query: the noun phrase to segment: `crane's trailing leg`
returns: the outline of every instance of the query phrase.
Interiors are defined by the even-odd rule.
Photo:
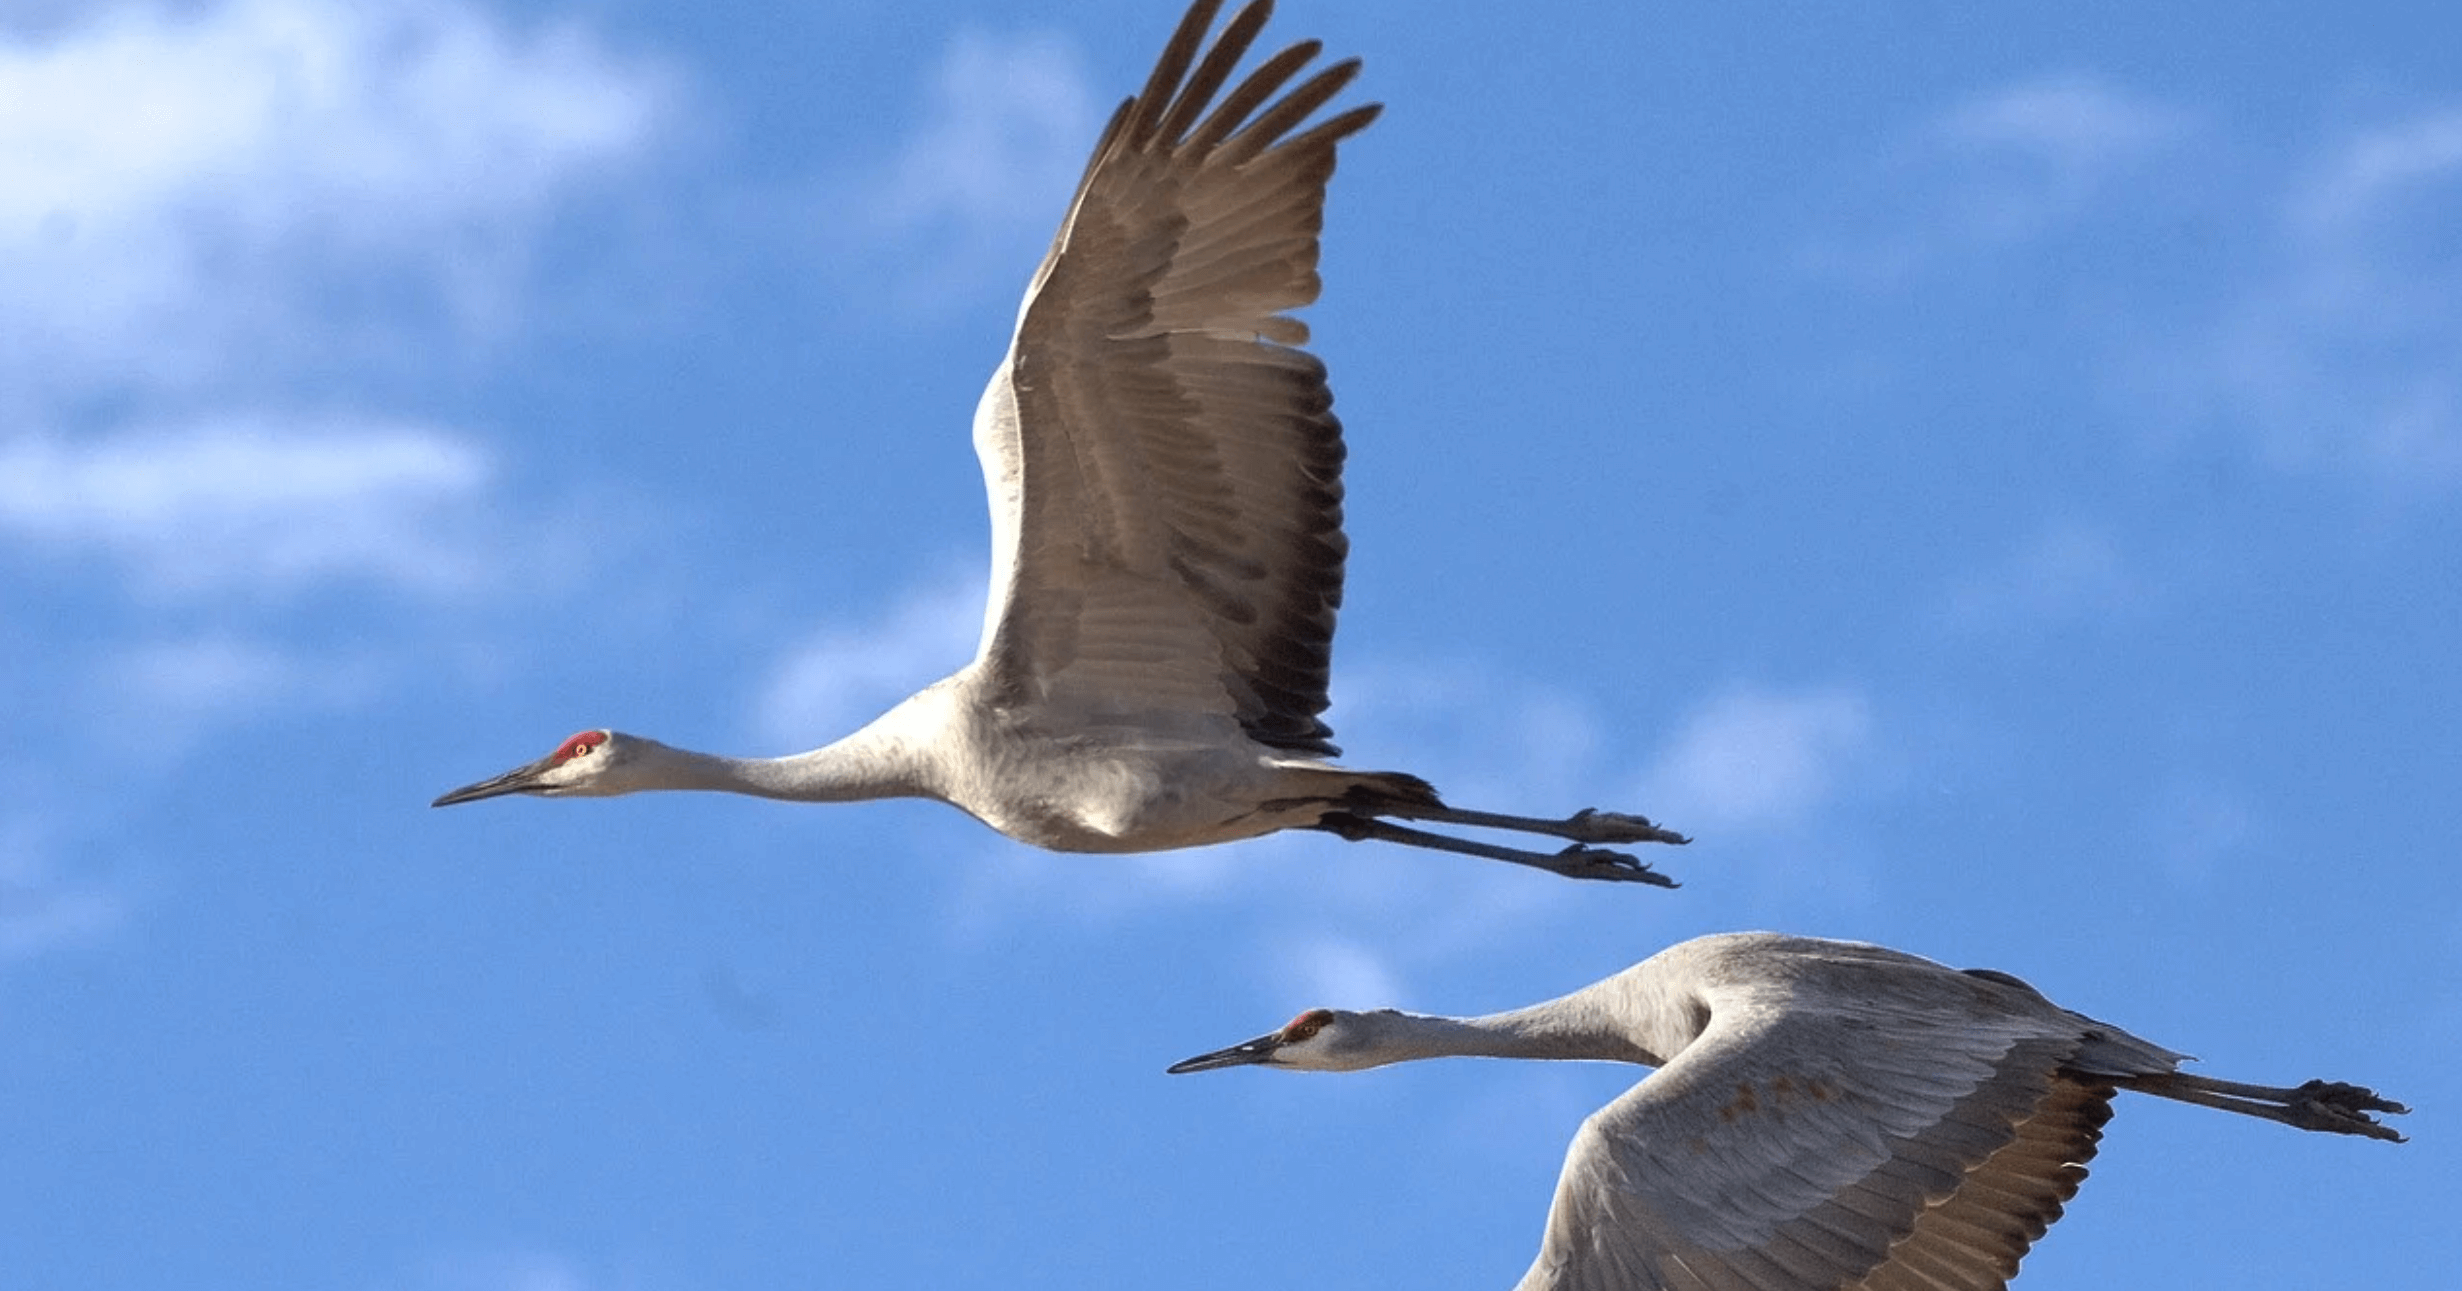
[[[1313,827],[1352,841],[1372,839],[1531,866],[1571,878],[1637,882],[1672,888],[1678,884],[1629,854],[1577,842],[1557,853],[1532,852],[1437,834],[1346,811],[1325,814]],[[1524,827],[1495,823],[1522,819],[1474,813],[1455,813],[1438,819],[1464,818],[1459,823],[1505,828]],[[1536,821],[1532,824],[1569,827],[1573,822]],[[1554,828],[1529,831],[1568,836]],[[1417,808],[1409,814],[1414,818],[1425,818]],[[1584,818],[1601,814],[1584,812]],[[1638,818],[1616,817],[1626,822]]]
[[[2306,1130],[2356,1135],[2394,1142],[2404,1141],[2404,1135],[2376,1121],[2369,1113],[2406,1114],[2410,1109],[2367,1088],[2346,1083],[2311,1080],[2292,1088],[2271,1087],[2219,1080],[2185,1073],[2167,1073],[2114,1078],[2113,1083],[2122,1088],[2270,1120]]]
[[[1682,845],[1691,841],[1687,836],[1661,827],[1641,816],[1585,808],[1562,821],[1456,809],[1441,805],[1405,805],[1380,813],[1403,819],[1540,834],[1580,843],[1603,844],[1652,842]]]

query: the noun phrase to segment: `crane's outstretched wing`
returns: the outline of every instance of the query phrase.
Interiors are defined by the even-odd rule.
[[[1318,296],[1318,235],[1337,142],[1367,125],[1380,109],[1362,105],[1292,133],[1357,74],[1356,59],[1336,64],[1283,92],[1320,46],[1307,41],[1267,60],[1208,110],[1271,10],[1267,0],[1243,8],[1199,59],[1219,0],[1197,0],[1179,26],[1143,91],[1112,117],[1024,303],[1011,349],[978,410],[974,435],[991,496],[995,569],[979,664],[996,705],[1065,712],[1072,727],[1174,714],[1233,718],[1256,741],[1305,755],[1334,753],[1322,714],[1347,544],[1341,530],[1342,442],[1322,364],[1303,349],[1307,328],[1286,314]]]
[[[1973,1008],[1943,1007],[1923,1021],[1782,1010],[1719,1018],[1669,1064],[1587,1120],[1568,1155],[1538,1258],[1520,1285],[1524,1291],[1637,1291],[1648,1288],[1730,1291],[1990,1291],[2001,1288],[2082,1181],[2109,1113],[2112,1086],[2064,1068],[2087,1039],[2026,1018],[1998,1017],[1980,1004]],[[1979,981],[1967,989],[1990,995],[2003,984]]]

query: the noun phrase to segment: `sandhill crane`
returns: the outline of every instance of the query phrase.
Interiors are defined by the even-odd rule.
[[[1204,48],[1220,0],[1196,0],[1142,90],[1112,115],[1024,301],[1011,345],[976,408],[973,436],[989,490],[993,543],[991,592],[977,658],[851,735],[815,751],[772,760],[714,757],[603,729],[573,734],[544,759],[436,798],[437,807],[508,794],[600,796],[656,789],[720,790],[811,802],[918,796],[950,802],[1012,838],[1061,851],[1134,852],[1197,846],[1301,827],[1520,863],[1568,876],[1673,884],[1633,857],[1597,844],[1687,841],[1639,816],[1586,810],[1559,821],[1453,809],[1420,777],[1337,767],[1326,710],[1330,648],[1348,544],[1341,527],[1343,443],[1322,364],[1304,349],[1308,329],[1288,313],[1318,296],[1318,231],[1337,144],[1375,120],[1379,105],[1351,107],[1301,132],[1300,125],[1355,78],[1359,60],[1340,61],[1287,88],[1322,46],[1304,41],[1266,60],[1208,110],[1271,12],[1269,0],[1249,4]],[[1396,819],[1529,832],[1570,841],[1561,852],[1524,851],[1403,826]]]
[[[1958,970],[1879,946],[1746,932],[1695,938],[1573,994],[1527,1008],[1469,1019],[1314,1009],[1269,1035],[1171,1066],[1172,1074],[1244,1065],[1341,1072],[1446,1055],[1615,1060],[1661,1068],[1587,1119],[1568,1152],[1539,1253],[1520,1291],[1642,1291],[1650,1289],[1973,1291],[2002,1287],[2084,1179],[2116,1091],[2126,1089],[2322,1131],[2402,1141],[2369,1114],[2408,1110],[2359,1086],[2319,1081],[2278,1089],[2179,1073],[2184,1056],[2052,1003],[2017,978],[1990,970]]]

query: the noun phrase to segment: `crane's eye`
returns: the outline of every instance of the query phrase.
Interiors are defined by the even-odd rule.
[[[570,737],[555,755],[554,759],[558,764],[593,752],[604,741],[595,733],[586,733]]]
[[[1312,1037],[1333,1019],[1329,1010],[1315,1009],[1299,1015],[1283,1029],[1282,1038],[1287,1043],[1302,1042]]]

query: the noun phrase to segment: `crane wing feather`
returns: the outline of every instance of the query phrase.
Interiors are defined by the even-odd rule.
[[[1318,236],[1337,143],[1374,120],[1376,106],[1354,108],[1293,134],[1357,73],[1356,61],[1335,65],[1286,90],[1317,48],[1305,43],[1263,62],[1207,112],[1271,10],[1256,2],[1235,15],[1209,50],[1203,43],[1217,0],[1199,0],[1184,18],[1143,91],[1111,118],[1022,309],[1013,343],[976,413],[976,441],[992,499],[994,580],[978,665],[993,702],[1013,712],[1064,711],[1070,723],[1173,715],[1234,720],[1255,741],[1300,754],[1332,754],[1326,709],[1331,639],[1348,547],[1341,526],[1343,444],[1322,363],[1302,349],[1308,330],[1288,313],[1318,296]]]
[[[1525,1291],[1633,1291],[1638,1288],[1738,1288],[1753,1291],[1981,1291],[2002,1286],[2079,1185],[2108,1115],[2113,1087],[2068,1065],[2087,1039],[2057,1019],[1993,1009],[1977,1006],[1905,1010],[1737,1009],[1715,1011],[1706,1030],[1662,1069],[1586,1120],[1568,1155],[1537,1260],[1521,1284]],[[2010,989],[1978,979],[1969,989],[1980,995]]]

